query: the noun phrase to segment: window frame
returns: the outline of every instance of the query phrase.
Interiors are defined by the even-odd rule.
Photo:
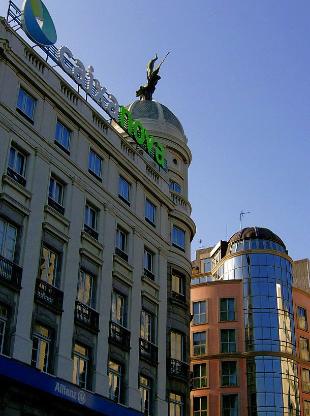
[[[155,315],[151,312],[144,308],[142,308],[140,315],[140,338],[153,344],[156,345],[155,338],[156,340],[156,322]],[[149,319],[147,323],[146,320],[147,319],[143,319],[143,315],[145,315]]]
[[[4,351],[6,334],[8,323],[8,317],[9,313],[8,308],[6,305],[0,303],[0,324],[3,323],[2,330],[0,325],[0,355],[4,355]],[[5,310],[5,314],[4,312]]]
[[[233,353],[237,352],[237,332],[236,328],[221,328],[220,331],[220,352],[223,353]],[[227,342],[222,340],[222,335],[224,332],[225,331],[234,331],[234,336],[235,340],[233,342],[228,339],[229,340]],[[233,344],[234,342],[235,347],[233,351],[231,349],[230,345]],[[227,345],[227,351],[224,351],[223,346],[223,344]],[[230,337],[230,332],[226,332],[228,333],[228,338]]]
[[[51,372],[52,338],[52,330],[44,324],[37,322],[34,326],[32,333],[32,346],[31,365],[41,371],[50,374]],[[40,352],[43,344],[47,345],[46,346],[46,353],[44,359],[43,368],[40,368]],[[38,327],[42,328],[48,331],[48,337],[38,331]],[[38,344],[36,349],[34,346],[34,341],[36,340]],[[36,356],[34,360],[34,353],[36,350]]]
[[[310,368],[306,368],[302,367],[301,370],[301,376],[302,392],[306,393],[306,394],[310,393]],[[308,374],[307,380],[304,380],[304,373]]]
[[[156,214],[157,208],[155,204],[148,198],[146,196],[145,203],[145,211],[144,213],[145,217],[145,221],[146,221],[153,226],[156,226]],[[151,210],[152,208],[152,213],[149,217],[150,211],[149,213],[148,206]]]
[[[118,191],[118,197],[124,202],[128,205],[130,206],[131,200],[131,184],[124,176],[120,174],[119,176]],[[122,185],[126,185],[126,192],[124,192],[124,190],[122,187]]]
[[[193,399],[193,416],[208,416],[208,396],[206,395],[202,396],[194,396]],[[195,410],[195,401],[197,402],[198,399],[199,401],[199,410]],[[206,401],[206,408],[202,408],[202,399],[205,399]]]
[[[35,112],[37,104],[37,99],[31,94],[27,91],[28,90],[21,85],[20,84],[19,88],[16,105],[16,109],[19,114],[20,114],[27,120],[32,124],[34,124],[34,120]],[[28,112],[27,107],[26,109],[27,105],[32,101],[31,110],[31,112]],[[23,92],[24,96],[22,98],[21,96],[21,92]],[[30,99],[29,101],[28,103],[28,99]]]
[[[169,347],[170,358],[183,362],[185,362],[185,335],[182,333],[176,330],[172,329],[169,333]],[[175,335],[175,337],[179,336],[180,338],[180,345],[177,345],[177,348],[175,348],[176,342],[172,343],[172,336]],[[178,354],[180,351],[180,358],[178,358]],[[175,342],[178,339],[176,338],[175,338]]]
[[[180,184],[174,180],[170,179],[169,184],[169,190],[176,193],[181,194],[182,192],[182,188]]]
[[[76,297],[77,301],[90,308],[95,310],[96,304],[96,282],[97,276],[91,273],[87,270],[82,267],[80,267],[77,288],[77,293]],[[85,300],[85,293],[89,290],[85,289],[85,278],[81,280],[81,275],[86,275],[90,277],[90,290],[88,296],[89,299],[87,303]],[[80,289],[82,295],[83,296],[79,297]]]
[[[124,369],[124,365],[112,359],[108,359],[108,367],[107,371],[108,375],[109,390],[108,395],[109,399],[117,403],[123,403],[123,385]],[[119,390],[117,396],[115,394],[111,395],[111,390],[112,386],[110,383],[110,375],[112,376],[111,379],[113,380],[116,378],[118,381],[117,385],[118,383]],[[115,364],[115,365],[119,366],[119,371],[116,370],[111,367],[111,363]],[[117,397],[117,400],[115,400],[115,397]]]
[[[298,329],[305,331],[308,331],[308,323],[307,308],[305,308],[302,306],[298,305],[297,308],[296,312],[297,316],[297,325]],[[303,310],[305,313],[305,323],[304,328],[301,324],[300,326],[300,319],[302,318],[299,313],[300,310]]]
[[[89,149],[88,162],[88,172],[99,180],[102,181],[102,173],[103,163],[103,159],[94,149],[90,147]],[[98,173],[96,170],[96,162],[99,161],[100,165],[100,168]],[[92,157],[93,154],[94,160],[91,159]],[[95,165],[95,169],[91,168]]]
[[[116,233],[116,240],[115,247],[121,251],[122,252],[128,255],[128,238],[129,234],[125,229],[118,225],[117,224]],[[124,244],[122,244],[122,242],[120,239],[121,235],[125,236],[124,237]]]
[[[172,232],[171,237],[172,245],[177,248],[183,250],[181,251],[185,251],[186,243],[186,231],[174,224],[173,224],[172,228]],[[179,241],[179,238],[181,234],[182,236],[181,241]]]
[[[151,416],[152,412],[152,379],[142,374],[139,374],[139,389],[141,397],[141,411],[143,412],[143,416]],[[144,395],[143,394],[145,391],[146,395],[147,397],[148,395],[148,400],[143,400]],[[146,383],[143,383],[141,379],[147,380],[146,381]],[[145,403],[147,403],[147,408],[145,407]]]
[[[310,359],[310,346],[309,348],[310,343],[309,339],[304,337],[299,336],[299,344],[300,358],[304,360],[309,361]],[[301,341],[304,342],[305,340],[305,344],[307,345],[307,350],[301,348]],[[306,355],[308,357],[304,358],[304,354],[301,353],[304,351],[308,352],[306,354]]]
[[[128,297],[119,291],[115,289],[112,290],[111,299],[111,307],[110,318],[112,322],[122,327],[127,329],[128,327],[128,314],[127,316],[128,308]],[[119,306],[118,299],[122,300],[121,301],[121,309],[119,312]],[[116,317],[120,314],[120,320]]]
[[[236,397],[237,409],[236,409],[237,411],[236,416],[238,415],[239,409],[240,408],[239,401],[239,394],[237,393],[231,393],[227,394],[222,394],[221,399],[221,416],[224,416],[224,397],[234,396]],[[230,410],[232,409],[227,409]]]
[[[61,181],[56,177],[52,174],[51,173],[50,177],[48,195],[48,197],[58,204],[60,206],[63,208],[64,208],[64,190],[65,186],[63,182]],[[57,186],[59,186],[60,192],[59,198],[57,200],[56,196],[56,192],[55,191]],[[52,186],[52,191],[51,189]],[[53,181],[53,185],[52,183]]]
[[[193,321],[193,325],[199,325],[203,324],[208,323],[208,301],[206,300],[197,300],[192,302],[192,309]],[[201,304],[205,304],[205,310],[204,314],[203,311],[201,314],[201,307],[200,309]],[[195,305],[197,305],[197,303],[199,307],[199,311],[196,315],[195,312]],[[195,316],[198,316],[198,321],[195,321]],[[203,321],[203,317],[201,320],[201,316],[202,316],[205,315],[205,319]]]
[[[60,277],[61,263],[61,254],[56,250],[44,242],[42,242],[41,249],[40,263],[39,270],[39,279],[46,282],[47,283],[52,286],[58,288],[59,284]],[[43,256],[43,250],[45,249],[49,252],[48,259],[48,266],[49,264],[48,270],[50,267],[50,260],[51,254],[54,254],[56,259],[55,271],[53,273],[53,279],[51,283],[48,279],[43,279],[41,269],[43,264],[42,261],[44,257]]]
[[[184,398],[181,394],[170,391],[169,393],[168,400],[168,404],[169,406],[168,411],[168,415],[171,416],[178,416],[176,415],[184,416]],[[171,413],[171,405],[173,405],[173,413]],[[178,409],[181,411],[176,413],[176,409]],[[176,396],[177,396],[181,399],[179,400],[177,400]],[[175,397],[173,398],[170,396],[174,395]]]
[[[64,151],[68,154],[70,155],[70,151],[72,134],[72,130],[65,125],[59,118],[57,118],[55,132],[54,143]],[[64,138],[64,132],[66,132],[68,136]],[[60,136],[58,136],[59,131],[60,132]],[[67,141],[67,143],[64,142]]]
[[[192,353],[194,357],[199,356],[206,355],[207,353],[207,330],[203,330],[205,331],[196,331],[192,333]],[[205,343],[201,342],[200,343],[195,345],[195,336],[200,335],[201,337],[203,333],[204,335],[204,342]],[[198,352],[195,351],[199,350],[198,351]]]
[[[224,297],[219,299],[219,322],[232,322],[236,321],[236,303],[237,305],[236,298],[234,297]],[[233,319],[229,319],[229,315],[231,312],[231,310],[229,308],[229,300],[230,301],[233,300],[233,312],[234,316]],[[226,309],[222,309],[222,301],[227,301],[226,304]],[[226,312],[226,319],[223,319],[222,314],[225,314]]]
[[[87,346],[77,341],[73,345],[73,364],[72,383],[82,389],[90,389],[90,377],[91,349]],[[85,376],[83,376],[82,386],[81,382],[80,363],[83,360],[85,367]],[[85,349],[85,355],[75,349],[76,347],[80,347]],[[78,365],[74,365],[77,361]],[[75,373],[76,374],[75,381],[74,378]]]
[[[1,223],[3,223],[3,239],[0,238],[0,256],[12,262],[15,262],[16,255],[16,251],[19,234],[19,228],[14,224],[2,217],[0,217],[0,226],[1,228]],[[7,256],[8,252],[7,253],[8,247],[7,245],[9,240],[8,241],[7,235],[8,231],[8,227],[9,227],[14,230],[15,234],[14,239],[14,244],[12,250],[12,256],[10,257]],[[1,238],[1,233],[0,236]]]
[[[221,387],[238,387],[238,362],[235,360],[223,360],[219,363],[221,363],[220,368],[220,377]],[[228,363],[234,363],[235,365],[235,375],[230,374],[224,374],[223,371],[223,364],[227,364]],[[228,384],[224,384],[223,379],[223,377],[228,377]],[[235,377],[235,383],[233,384],[230,382],[231,378],[231,377]]]
[[[22,150],[17,146],[12,143],[11,144],[9,150],[8,165],[8,169],[9,169],[21,178],[18,182],[25,186],[26,180],[26,173],[27,157],[28,157],[27,153]],[[21,156],[23,160],[23,165],[21,170],[16,167],[17,163],[18,156]],[[11,152],[14,151],[13,162],[11,165]]]
[[[86,201],[85,205],[84,214],[84,225],[85,225],[90,228],[94,231],[97,231],[98,227],[98,209],[93,206],[92,204],[87,201]],[[91,219],[90,221],[90,216],[91,210],[94,214],[94,223],[93,225]]]
[[[209,384],[209,368],[207,362],[203,362],[199,363],[193,363],[192,372],[192,383],[193,389],[203,389],[208,388]],[[193,367],[199,367],[199,377],[195,377],[195,368]],[[203,365],[205,368],[205,376],[204,376],[200,373],[202,373],[201,369]],[[199,385],[200,386],[195,385],[195,380],[197,380]],[[204,384],[203,382],[204,379]]]

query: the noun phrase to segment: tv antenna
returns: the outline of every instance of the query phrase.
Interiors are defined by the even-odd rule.
[[[242,210],[239,215],[240,225],[240,232],[242,229],[242,218],[246,215],[252,213],[249,211],[244,211]]]

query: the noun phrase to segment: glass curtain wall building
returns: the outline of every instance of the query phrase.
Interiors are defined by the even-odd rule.
[[[215,319],[221,322],[222,315],[229,323],[229,330],[235,332],[235,337],[239,339],[230,350],[230,360],[235,358],[239,368],[235,370],[237,381],[228,385],[242,387],[248,393],[241,398],[248,403],[242,407],[240,391],[235,391],[235,403],[227,410],[228,402],[232,403],[231,398],[227,401],[227,394],[222,394],[217,413],[209,407],[210,414],[233,415],[269,416],[300,415],[300,408],[296,354],[296,346],[292,292],[293,287],[292,262],[281,239],[269,230],[264,228],[252,227],[241,230],[233,235],[228,242],[221,242],[207,255],[212,261],[212,272],[205,276],[200,275],[205,259],[193,265],[198,267],[192,281],[192,301],[205,295],[208,299],[208,288],[203,293],[203,286],[211,287],[216,284],[218,299],[213,303],[213,307],[218,303],[220,310]],[[225,295],[229,287],[237,283],[240,288],[240,299]],[[219,365],[221,373],[220,387],[225,387],[223,372],[228,365],[224,360],[227,354],[223,354]],[[230,305],[231,312],[224,314],[225,305]],[[211,328],[207,326],[209,340],[213,338]],[[209,306],[209,324],[212,325],[212,313]],[[219,329],[221,338],[228,329]],[[238,321],[242,329],[234,329]],[[222,349],[219,353],[225,353],[227,349]],[[245,370],[244,379],[240,373]]]

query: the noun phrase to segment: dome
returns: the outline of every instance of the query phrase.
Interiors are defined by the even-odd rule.
[[[232,236],[229,240],[229,245],[231,245],[236,242],[243,240],[252,239],[256,239],[269,240],[274,242],[282,246],[286,249],[285,245],[281,239],[269,229],[260,227],[248,227],[239,231],[232,235]]]
[[[128,106],[129,111],[131,112],[134,119],[141,120],[143,125],[149,130],[155,133],[161,134],[165,137],[166,133],[179,138],[183,141],[187,142],[182,125],[178,119],[168,107],[155,101],[145,100],[137,100]]]

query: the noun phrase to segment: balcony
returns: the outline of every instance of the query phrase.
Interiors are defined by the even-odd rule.
[[[5,258],[1,256],[0,257],[0,282],[7,285],[15,290],[20,290],[21,286],[22,271],[23,269],[14,263]]]
[[[189,368],[188,364],[182,361],[173,358],[169,358],[167,361],[168,365],[168,372],[171,377],[179,378],[187,380],[189,375]]]
[[[140,358],[151,363],[152,364],[157,365],[158,357],[158,347],[146,339],[140,338]]]
[[[109,342],[116,345],[122,349],[126,351],[130,351],[130,331],[129,331],[125,328],[114,322],[110,321]]]
[[[115,254],[116,254],[120,257],[127,262],[128,262],[128,254],[124,252],[120,249],[117,247],[115,247]]]
[[[7,171],[8,176],[20,184],[20,185],[25,186],[26,184],[26,179],[22,176],[9,167],[8,166]]]
[[[63,310],[62,308],[63,304],[63,292],[55,287],[40,279],[36,280],[35,296],[35,300],[39,303],[52,310],[58,314],[61,314]]]
[[[80,325],[84,327],[86,329],[94,333],[98,333],[99,331],[99,316],[98,312],[86,305],[78,301],[76,301],[75,308],[75,322]]]

